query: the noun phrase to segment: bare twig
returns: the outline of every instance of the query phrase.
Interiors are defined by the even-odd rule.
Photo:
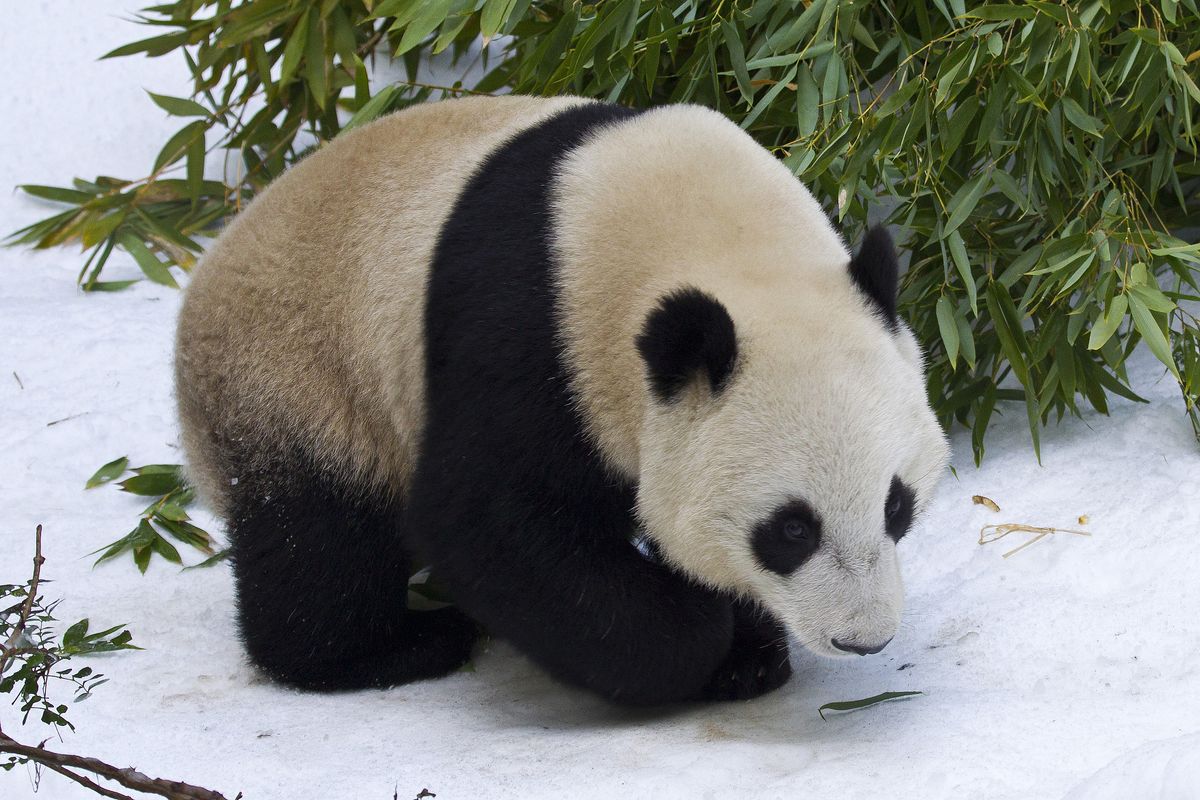
[[[384,37],[387,26],[385,25],[374,31],[368,39],[361,45],[357,48],[356,53],[361,57],[373,56],[376,47]],[[347,66],[343,62],[343,67]]]
[[[23,383],[20,378],[18,374],[13,370],[12,374],[14,378],[22,391],[24,388]]]
[[[90,413],[90,412],[85,411],[52,421],[47,423],[46,427],[49,427],[77,418],[84,416]]]
[[[80,770],[90,772],[117,783],[126,788],[143,793],[156,795],[173,800],[228,800],[221,793],[201,787],[177,781],[149,777],[131,767],[119,768],[97,759],[52,751],[40,746],[25,745],[0,732],[0,751],[24,757],[82,783],[72,770]],[[125,799],[127,795],[106,791],[105,796]]]
[[[55,764],[45,764],[38,762],[39,766],[43,766],[65,777],[104,797],[113,798],[113,800],[135,800],[130,796],[107,788],[62,766]]]

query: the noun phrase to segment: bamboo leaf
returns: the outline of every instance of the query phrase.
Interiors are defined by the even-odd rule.
[[[124,474],[128,466],[129,462],[128,457],[121,457],[109,462],[99,468],[87,481],[85,485],[85,489],[90,489],[112,481]]]
[[[155,104],[166,111],[169,115],[182,117],[195,116],[206,117],[210,114],[203,106],[193,100],[174,97],[147,92]]]
[[[206,531],[185,520],[175,520],[165,517],[157,518],[158,523],[174,537],[178,540],[203,552],[208,553],[213,553],[213,540]]]
[[[353,114],[342,130],[348,130],[374,120],[384,111],[398,90],[394,85],[383,88]]]
[[[803,139],[809,137],[815,131],[819,118],[819,92],[811,71],[808,65],[800,65],[796,76],[797,92],[796,102],[797,106],[797,137]]]
[[[114,292],[122,290],[139,282],[138,278],[133,280],[107,281],[97,281],[89,283],[84,286],[84,291]]]
[[[27,184],[22,184],[16,188],[32,196],[53,201],[78,205],[93,199],[94,195],[87,192],[64,188]]]
[[[1120,324],[1125,318],[1128,302],[1127,296],[1122,294],[1113,298],[1101,319],[1092,327],[1089,337],[1087,346],[1089,350],[1098,350],[1109,340]]]
[[[199,202],[203,188],[203,177],[206,154],[204,138],[196,138],[189,147],[186,158],[186,179],[188,187],[188,194],[194,206]]]
[[[133,548],[134,558],[135,563],[140,573],[145,574],[148,568],[150,560],[154,551],[153,548],[153,540],[150,543],[138,546]]]
[[[798,67],[793,66],[791,70],[785,74],[784,78],[772,86],[755,105],[751,112],[742,120],[742,128],[749,128],[774,100],[786,86],[797,75]]]
[[[516,5],[516,0],[486,0],[480,15],[480,31],[485,43],[495,36],[502,28]]]
[[[121,46],[103,55],[101,59],[120,57],[143,53],[148,56],[153,57],[166,54],[188,43],[189,35],[186,31],[162,35],[141,40]]]
[[[947,353],[947,357],[952,367],[956,365],[960,342],[957,323],[952,305],[947,296],[943,295],[938,298],[936,306],[936,314],[941,335]]]
[[[178,488],[178,480],[174,475],[163,473],[154,473],[145,475],[136,475],[123,481],[119,484],[123,491],[142,496],[162,496]]]
[[[955,230],[948,235],[946,241],[953,262],[962,280],[968,295],[968,300],[973,314],[978,316],[977,299],[977,289],[975,279],[970,266],[969,259],[962,236]]]
[[[182,559],[177,549],[161,535],[157,535],[154,539],[152,545],[152,549],[171,563],[182,564]]]
[[[956,324],[958,328],[958,332],[961,352],[969,368],[973,370],[977,362],[977,357],[974,340],[974,336],[970,324],[964,315],[956,315]]]
[[[184,570],[201,569],[212,567],[229,559],[231,555],[231,550],[227,548],[217,552],[200,562],[183,568]]]
[[[1150,310],[1138,295],[1129,294],[1129,308],[1135,327],[1151,351],[1168,369],[1176,378],[1180,378],[1177,366],[1172,357],[1170,346],[1162,329],[1154,318]]]
[[[1150,311],[1160,313],[1169,313],[1175,310],[1176,304],[1164,295],[1156,285],[1148,283],[1130,287],[1130,293],[1138,298]]]
[[[160,152],[155,161],[153,169],[155,173],[183,158],[196,139],[203,141],[206,128],[205,121],[194,121],[181,129],[169,139]]]
[[[951,198],[947,204],[948,217],[944,230],[945,235],[952,233],[971,215],[980,199],[986,192],[990,185],[988,173],[980,173],[960,188]]]
[[[324,23],[320,18],[317,8],[313,6],[309,10],[304,60],[305,66],[305,78],[310,92],[320,109],[324,109],[328,99],[326,64],[325,56]]]
[[[1070,121],[1073,126],[1090,134],[1099,137],[1103,136],[1101,122],[1085,112],[1074,99],[1065,96],[1061,101],[1066,118]]]
[[[870,707],[888,701],[920,695],[924,692],[916,691],[895,691],[887,692],[859,700],[849,701],[842,701],[827,703],[819,707],[819,713],[822,720],[826,720],[824,711],[841,711],[848,712]]]
[[[151,474],[167,474],[175,476],[178,481],[182,482],[182,473],[180,465],[176,464],[149,464],[134,469],[135,473],[140,475]]]
[[[122,247],[133,256],[140,269],[151,281],[173,288],[179,288],[177,283],[167,267],[149,250],[141,240],[131,233],[126,233],[118,237]]]
[[[282,86],[287,85],[294,77],[306,48],[309,31],[309,15],[303,14],[299,18],[285,45],[280,75],[278,83]]]
[[[729,54],[734,75],[740,92],[744,101],[748,103],[752,102],[754,93],[753,89],[750,84],[750,78],[747,66],[742,42],[735,26],[729,20],[723,20],[721,24],[722,33]]]
[[[403,27],[404,31],[399,43],[394,50],[393,55],[398,56],[410,51],[419,44],[443,23],[451,10],[452,0],[424,0],[426,1],[415,5],[421,9],[420,13],[409,23]]]

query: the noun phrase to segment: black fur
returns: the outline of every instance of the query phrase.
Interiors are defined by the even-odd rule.
[[[377,496],[361,496],[318,472],[303,455],[278,453],[266,466],[253,470],[229,469],[231,509],[229,526],[241,632],[251,660],[272,678],[300,688],[324,691],[386,686],[443,675],[465,664],[479,631],[477,624],[456,610],[416,611],[407,610],[407,584],[412,565],[398,538],[398,506]],[[230,465],[251,462],[225,450]]]
[[[850,274],[857,287],[868,297],[890,329],[895,330],[898,324],[897,307],[899,272],[899,263],[893,240],[885,227],[881,225],[871,228],[865,236],[857,254],[851,259]]]
[[[780,507],[769,517],[757,525],[752,533],[752,547],[756,558],[764,568],[782,575],[788,575],[797,569],[818,549],[821,538],[821,517],[803,500],[793,500]]]
[[[766,613],[756,604],[742,600],[735,600],[733,606],[735,623],[734,639],[729,656],[717,670],[705,691],[704,698],[716,700],[746,700],[765,694],[785,684],[792,675],[786,633],[777,619]]]
[[[885,505],[886,529],[889,536],[898,542],[907,532],[913,520],[915,500],[915,494],[913,490],[899,479],[896,475],[891,482],[888,498]]]
[[[557,160],[603,125],[619,124],[637,112],[598,103],[569,110],[516,137],[492,156],[465,188],[440,237],[427,292],[427,425],[406,519],[406,530],[460,606],[497,636],[510,640],[555,677],[624,704],[658,704],[691,698],[730,696],[722,671],[759,674],[756,659],[773,665],[781,658],[778,650],[731,651],[736,632],[732,602],[641,556],[633,545],[635,486],[611,476],[586,437],[568,391],[568,372],[556,344],[554,270],[548,243],[551,221],[548,192]],[[752,683],[745,696],[768,690],[783,679],[775,668],[773,681]]]
[[[662,299],[657,308],[650,313],[635,343],[646,365],[652,392],[660,402],[671,402],[698,373],[705,373],[713,395],[719,393],[733,371],[737,354],[737,344],[734,324],[724,306],[710,295],[695,288],[677,290]]]

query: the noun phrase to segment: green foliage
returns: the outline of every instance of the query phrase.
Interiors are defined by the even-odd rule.
[[[70,706],[50,698],[64,684],[75,689],[74,703],[87,699],[95,688],[107,680],[90,667],[77,667],[69,662],[75,657],[125,650],[142,649],[131,644],[131,634],[120,625],[93,632],[86,618],[72,625],[58,639],[51,627],[58,601],[47,602],[42,595],[42,525],[36,528],[32,576],[24,585],[0,585],[0,608],[0,632],[0,696],[11,697],[11,705],[20,708],[22,726],[34,715],[60,738],[64,729],[74,730],[74,726],[65,716]],[[20,742],[0,726],[0,768],[8,772],[21,765],[32,765],[35,792],[44,767],[100,796],[130,800],[130,796],[101,786],[95,778],[101,778],[142,794],[189,800],[226,800],[223,794],[179,781],[153,778],[131,767],[117,767],[93,757],[79,756],[45,748],[46,740],[34,746]],[[124,468],[120,459],[104,467],[98,475],[102,482],[120,475]]]
[[[900,230],[910,259],[901,297],[903,313],[929,351],[929,393],[943,422],[970,425],[977,460],[983,456],[984,434],[1000,400],[1023,403],[1036,449],[1041,425],[1080,410],[1081,399],[1105,413],[1110,395],[1140,400],[1130,387],[1125,360],[1142,340],[1177,381],[1199,436],[1200,324],[1186,304],[1200,299],[1200,246],[1181,238],[1200,215],[1200,160],[1197,156],[1200,56],[1200,15],[1195,0],[1050,2],[968,5],[962,0],[907,3],[852,0],[739,0],[713,3],[606,0],[592,4],[514,0],[179,0],[148,9],[141,21],[165,31],[108,55],[184,53],[194,78],[192,98],[151,97],[151,102],[187,122],[162,150],[148,179],[79,181],[74,188],[24,187],[30,193],[72,208],[16,233],[14,241],[45,247],[79,240],[92,251],[80,281],[88,289],[122,288],[97,278],[114,246],[127,248],[150,280],[173,282],[170,267],[189,268],[200,248],[192,237],[211,229],[315,142],[412,103],[468,91],[459,83],[441,87],[417,80],[421,53],[468,53],[471,41],[499,37],[486,52],[490,68],[475,92],[573,93],[635,105],[688,101],[712,106],[736,121],[808,184],[854,242],[872,212]],[[378,49],[404,64],[406,79],[370,95],[367,65]],[[235,152],[239,168],[222,184],[200,179],[205,147]]]
[[[53,629],[54,613],[59,601],[45,601],[40,591],[40,561],[33,577],[23,584],[0,584],[0,696],[9,697],[20,712],[22,725],[32,716],[56,729],[74,729],[65,716],[69,709],[67,704],[51,699],[50,685],[67,686],[74,692],[73,704],[87,699],[95,688],[105,682],[105,678],[90,667],[77,667],[67,662],[75,657],[122,650],[140,649],[131,644],[131,634],[120,625],[93,632],[88,619],[81,620],[70,626],[59,638]],[[29,760],[11,755],[0,767],[8,770]]]
[[[848,712],[876,705],[885,702],[920,695],[924,693],[919,691],[893,691],[858,700],[831,702],[820,706],[818,710],[822,720],[826,720],[825,711],[833,711]]]
[[[168,537],[198,550],[208,558],[192,567],[208,567],[228,557],[228,550],[215,551],[213,538],[205,531],[192,523],[185,509],[194,501],[194,490],[185,482],[181,465],[169,464],[148,465],[130,469],[127,457],[122,457],[101,466],[85,485],[89,489],[112,482],[132,471],[133,475],[119,482],[122,491],[141,496],[154,497],[154,501],[142,511],[137,525],[130,533],[96,552],[103,552],[95,563],[99,564],[129,551],[141,573],[145,573],[155,553],[173,564],[182,564],[182,557]]]

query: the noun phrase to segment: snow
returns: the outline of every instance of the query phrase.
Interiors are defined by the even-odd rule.
[[[1140,354],[1131,373],[1149,405],[1114,401],[1111,418],[1092,413],[1043,433],[1043,466],[1032,457],[1022,409],[1014,409],[993,427],[983,468],[973,468],[967,435],[953,434],[955,476],[946,475],[925,522],[901,544],[909,595],[902,631],[882,655],[836,662],[794,653],[796,677],[782,691],[749,703],[631,714],[556,685],[503,643],[476,655],[475,670],[419,686],[328,696],[296,693],[265,683],[245,665],[234,634],[230,577],[224,568],[183,572],[157,561],[144,577],[126,560],[93,569],[87,554],[131,529],[139,502],[110,488],[83,492],[83,482],[98,465],[125,453],[136,463],[179,461],[169,368],[179,293],[144,282],[120,294],[82,295],[72,283],[82,260],[74,251],[4,249],[0,259],[0,582],[26,580],[35,524],[46,525],[48,593],[61,596],[64,624],[88,615],[96,626],[127,622],[143,650],[94,659],[111,681],[68,713],[79,729],[52,746],[252,798],[406,798],[426,788],[441,797],[860,797],[881,792],[897,798],[1153,797],[1200,798],[1200,560],[1200,454],[1173,383],[1149,356]],[[125,21],[136,2],[42,1],[11,4],[0,41],[11,67],[1,92],[0,187],[25,182],[63,184],[76,174],[142,175],[176,123],[151,104],[140,87],[173,94],[186,92],[184,66],[172,60],[94,60],[109,48],[147,34]],[[1089,530],[1092,537],[1055,535],[1005,560],[1025,533],[980,547],[980,526],[1011,521]],[[923,696],[821,720],[816,707],[891,690],[922,690]],[[6,232],[46,215],[49,205],[4,191],[0,196],[0,227]],[[29,771],[0,773],[0,797],[34,797]],[[91,795],[49,773],[38,797],[75,798]],[[41,731],[15,727],[13,709],[0,708],[8,732],[36,741]],[[130,259],[114,256],[109,278],[137,275]],[[1001,514],[971,503],[974,493],[994,498]]]
[[[1197,797],[1200,787],[1200,735],[1192,734],[1140,746],[1120,757],[1072,790],[1064,800],[1122,800],[1133,797],[1149,800],[1186,800]]]

